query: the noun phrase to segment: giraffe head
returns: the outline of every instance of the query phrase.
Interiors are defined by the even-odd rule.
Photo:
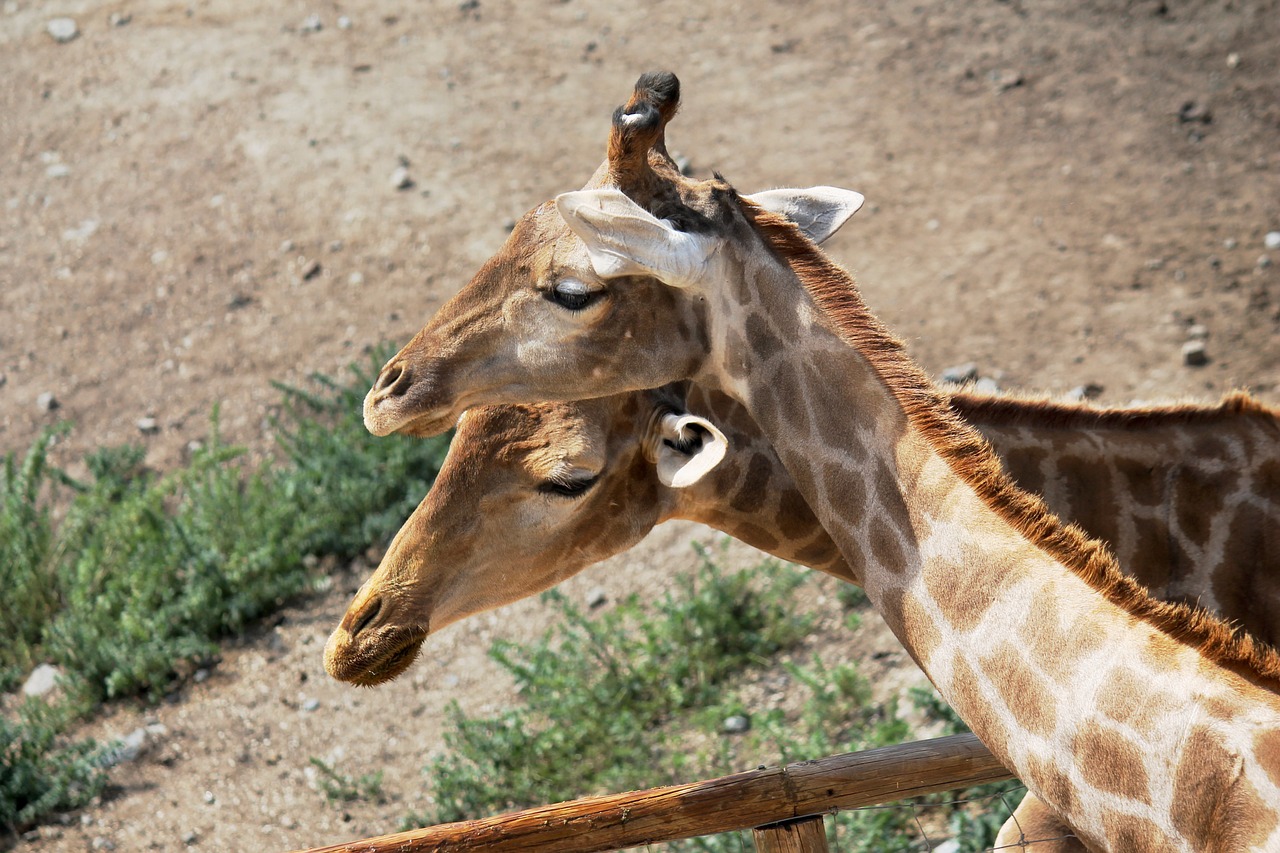
[[[673,74],[642,75],[629,102],[615,112],[604,162],[584,189],[564,194],[533,209],[520,220],[501,249],[382,370],[364,403],[365,424],[371,432],[428,435],[445,431],[468,408],[480,405],[578,399],[653,387],[698,375],[712,346],[704,284],[724,279],[722,247],[730,239],[755,239],[734,191],[723,180],[695,181],[681,175],[665,149],[665,126],[678,107],[679,87]],[[862,203],[860,194],[829,188],[776,190],[748,197],[756,204],[790,217],[815,242],[835,232]]]
[[[538,593],[594,563],[628,549],[673,512],[680,490],[695,484],[723,459],[727,445],[725,435],[710,421],[685,411],[682,385],[578,402],[479,407],[461,418],[449,453],[431,491],[398,533],[376,571],[356,595],[325,649],[325,665],[335,678],[369,686],[394,678],[410,665],[427,635],[467,616]]]

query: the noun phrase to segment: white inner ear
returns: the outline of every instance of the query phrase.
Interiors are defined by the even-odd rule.
[[[660,420],[656,467],[659,479],[664,485],[675,488],[685,488],[695,483],[722,461],[728,448],[727,438],[714,424],[704,418],[688,414],[680,415],[666,414]]]
[[[806,189],[779,189],[764,191],[745,197],[751,201],[767,210],[785,217],[797,225],[805,235],[815,243],[821,243],[836,233],[850,217],[860,209],[865,199],[863,195],[854,191],[828,186],[819,186]]]
[[[652,276],[675,287],[687,287],[699,281],[715,246],[710,238],[677,230],[667,221],[658,219],[617,189],[599,189],[563,193],[555,199],[557,209],[570,229],[583,241],[596,274],[605,279],[634,275]]]

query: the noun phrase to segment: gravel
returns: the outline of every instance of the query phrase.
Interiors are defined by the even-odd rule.
[[[61,404],[51,392],[45,392],[38,395],[36,399],[36,404],[39,409],[44,412],[50,412],[59,408]]]
[[[1193,340],[1185,343],[1182,347],[1182,357],[1184,365],[1196,367],[1206,365],[1209,361],[1209,359],[1204,342],[1200,340]]]
[[[974,380],[978,378],[978,368],[975,362],[968,362],[961,364],[949,367],[943,370],[940,375],[943,382],[955,384],[963,384]]]
[[[1264,245],[1266,249],[1271,250],[1280,249],[1280,231],[1271,231],[1266,234],[1264,238]]]
[[[79,33],[77,22],[73,19],[68,17],[51,18],[46,25],[46,31],[57,43],[67,43],[78,37]]]
[[[743,715],[734,715],[725,719],[723,723],[723,729],[726,733],[735,734],[739,734],[744,733],[750,730],[751,726],[749,718]]]

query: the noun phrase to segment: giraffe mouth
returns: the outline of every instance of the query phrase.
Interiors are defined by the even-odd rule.
[[[372,687],[395,679],[414,663],[428,634],[428,630],[421,628],[406,629],[357,651],[354,655],[327,655],[326,664],[331,675],[336,679],[360,686]]]

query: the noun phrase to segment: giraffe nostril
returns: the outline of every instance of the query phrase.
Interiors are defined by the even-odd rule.
[[[404,394],[410,384],[409,372],[405,368],[402,363],[396,363],[384,368],[375,385],[375,390],[386,396],[400,396]]]
[[[350,630],[351,637],[355,638],[359,633],[370,625],[380,612],[382,606],[382,602],[380,598],[376,598],[367,604],[365,610],[358,618]]]

